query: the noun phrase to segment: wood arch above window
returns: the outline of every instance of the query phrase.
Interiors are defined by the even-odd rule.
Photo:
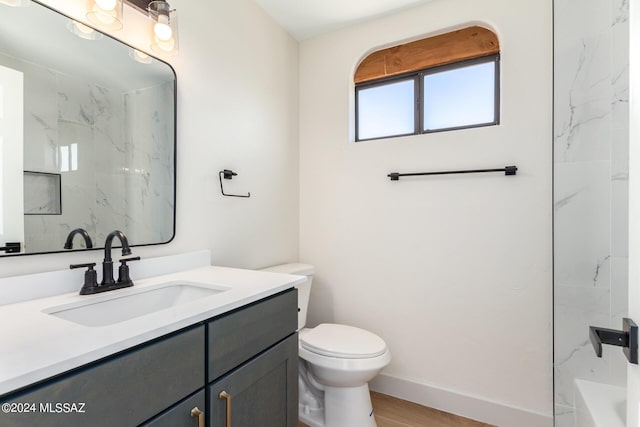
[[[459,30],[376,51],[367,56],[359,65],[354,76],[354,83],[360,83],[457,62],[496,54],[500,51],[498,38],[495,33],[488,29],[476,25]]]

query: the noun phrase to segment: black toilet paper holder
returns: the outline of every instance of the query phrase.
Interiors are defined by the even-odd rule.
[[[249,191],[246,195],[228,194],[224,192],[222,178],[227,179],[231,179],[234,177],[232,176],[237,176],[237,173],[230,170],[225,169],[221,171],[219,171],[219,173],[220,189],[223,196],[231,197],[235,197],[248,198],[251,196]]]

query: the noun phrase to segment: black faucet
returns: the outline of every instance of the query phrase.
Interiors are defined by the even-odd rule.
[[[132,254],[126,237],[122,231],[115,230],[108,235],[105,242],[105,256],[103,262],[103,279],[100,285],[110,287],[116,284],[113,274],[113,261],[111,255],[112,244],[114,237],[118,237],[122,246],[122,255],[125,256]],[[126,286],[132,286],[134,284],[129,280]],[[121,287],[126,287],[124,286],[118,286]]]
[[[113,261],[111,255],[112,243],[115,236],[120,240],[122,248],[122,255],[126,256],[131,254],[131,250],[127,239],[123,232],[116,230],[108,235],[105,242],[105,256],[103,262],[103,279],[101,283],[97,285],[97,275],[94,269],[95,263],[70,265],[71,269],[86,267],[89,269],[85,272],[85,279],[84,284],[80,292],[81,295],[88,295],[128,287],[133,286],[133,282],[129,275],[129,268],[126,262],[140,260],[140,257],[133,257],[120,259],[119,275],[117,281],[114,280],[113,271]]]
[[[68,235],[66,241],[64,245],[64,249],[73,249],[73,239],[76,234],[80,234],[84,239],[86,248],[89,249],[93,248],[93,244],[91,239],[87,231],[83,228],[78,228],[71,231]]]

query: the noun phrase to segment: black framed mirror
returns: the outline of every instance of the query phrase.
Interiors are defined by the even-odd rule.
[[[94,248],[101,248],[108,233],[116,229],[123,231],[133,246],[160,244],[171,241],[175,233],[176,77],[172,66],[80,23],[32,0],[27,7],[12,7],[0,4],[0,179],[0,247],[9,242],[21,242],[21,250],[8,255],[62,252],[68,232],[83,227],[91,237]],[[58,195],[50,188],[57,188],[41,178],[24,184],[24,171],[60,176]],[[59,212],[51,216],[50,202],[59,197]],[[75,239],[74,248],[83,249],[83,239]],[[37,214],[41,205],[43,214]]]

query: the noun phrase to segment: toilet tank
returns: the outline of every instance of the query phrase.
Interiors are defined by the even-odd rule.
[[[296,275],[307,276],[307,281],[296,286],[298,290],[298,306],[299,310],[298,315],[298,330],[302,329],[305,326],[307,318],[307,314],[310,292],[314,271],[314,267],[311,265],[299,263],[290,263],[268,267],[261,270],[285,274],[292,274]]]

